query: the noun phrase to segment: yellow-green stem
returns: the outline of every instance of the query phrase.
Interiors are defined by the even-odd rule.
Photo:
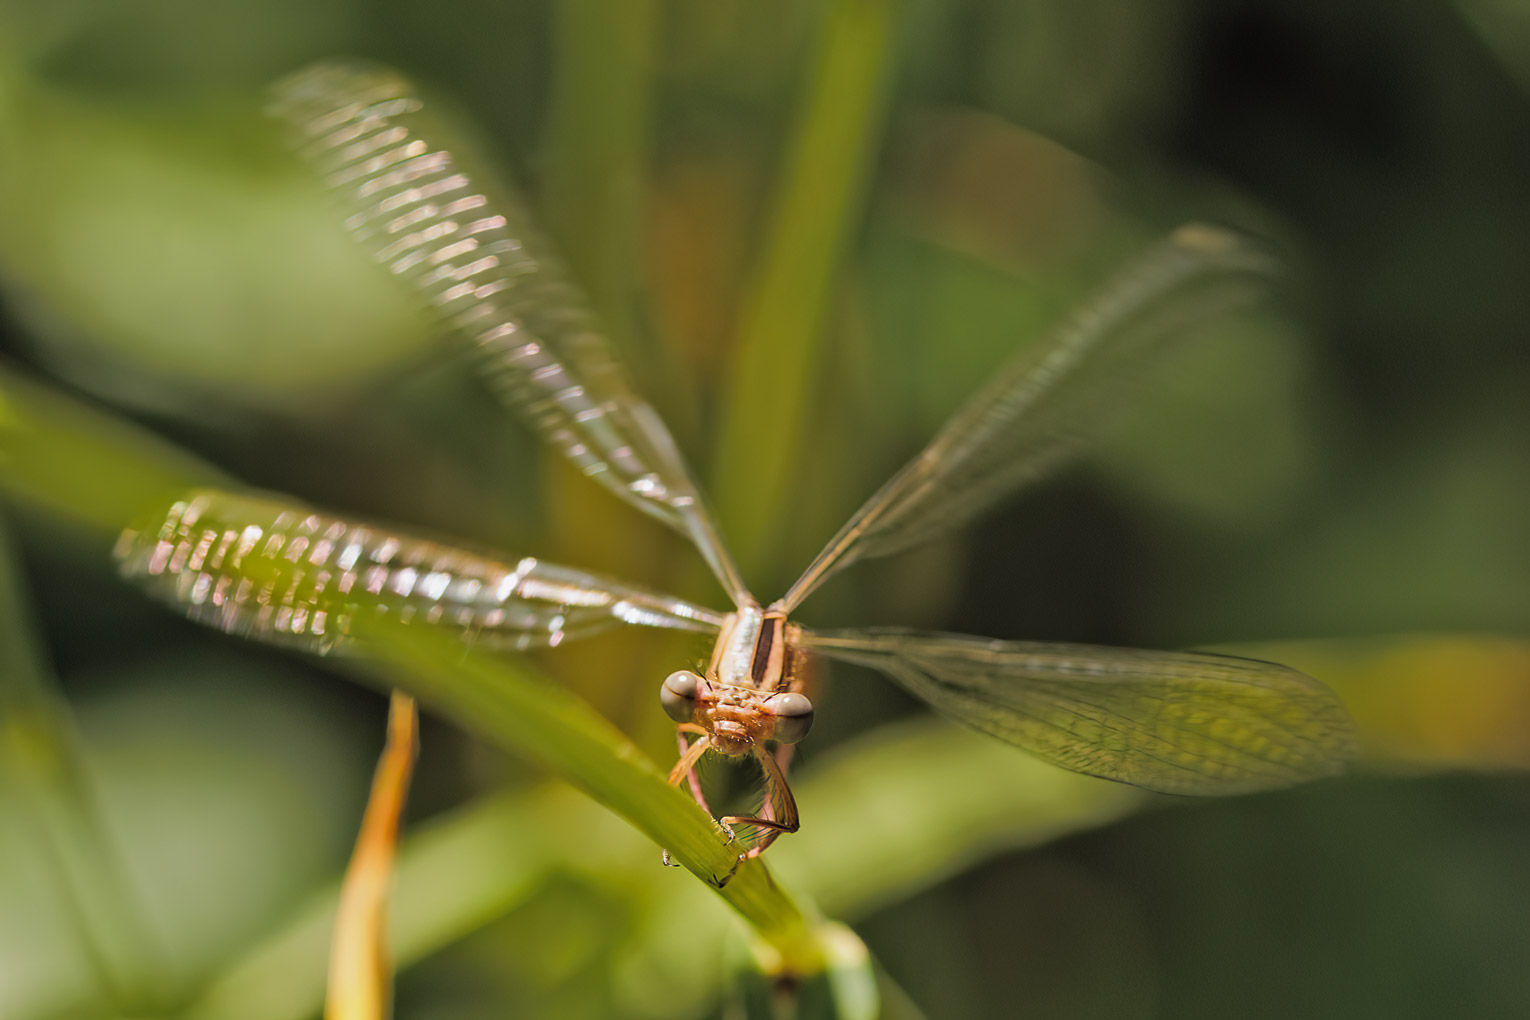
[[[724,421],[715,451],[714,486],[723,527],[746,574],[757,571],[769,551],[774,531],[790,500],[791,467],[800,449],[820,338],[849,239],[864,206],[872,160],[881,140],[902,0],[832,0],[825,12],[812,70],[767,225],[763,247],[743,301],[733,365],[722,403]]]

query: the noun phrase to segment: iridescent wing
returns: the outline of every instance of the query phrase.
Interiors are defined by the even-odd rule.
[[[1064,768],[1163,792],[1182,794],[1227,794],[1281,787],[1338,772],[1353,752],[1352,723],[1332,692],[1303,674],[1275,664],[1220,655],[992,640],[965,636],[883,628],[851,631],[803,631],[802,644],[813,652],[880,671],[941,712]]]
[[[1188,326],[1247,297],[1276,268],[1273,261],[1228,232],[1203,225],[1181,228],[1101,290],[1046,341],[1026,349],[953,415],[928,446],[885,484],[845,524],[778,604],[790,613],[830,575],[859,559],[895,553],[963,524],[1055,465],[1109,418],[1121,383],[1169,342],[1190,332]]]
[[[146,526],[124,531],[114,551],[122,574],[157,598],[186,612],[192,620],[243,636],[324,653],[348,645],[354,620],[363,612],[450,629],[490,646],[523,649],[552,646],[623,624],[716,633],[724,617],[703,607],[603,576],[527,558],[512,562],[318,512],[298,504],[204,489],[187,495]]]
[[[434,309],[444,323],[470,340],[478,368],[500,399],[586,474],[623,499],[691,538],[734,601],[742,605],[749,598],[672,438],[653,408],[633,392],[586,302],[532,224],[520,198],[502,184],[488,191],[447,147],[407,80],[385,69],[325,63],[286,80],[274,88],[273,111],[293,127],[299,151],[350,213],[345,224],[376,258]]]

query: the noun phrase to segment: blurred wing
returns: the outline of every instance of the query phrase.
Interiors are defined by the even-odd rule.
[[[1302,673],[1275,664],[1220,655],[1006,641],[887,628],[855,631],[803,632],[804,646],[829,657],[877,669],[946,715],[1015,745],[1061,767],[1162,792],[1182,794],[1229,794],[1281,787],[1336,773],[1353,753],[1352,723],[1335,694]]]
[[[502,186],[488,192],[442,143],[442,131],[429,120],[409,81],[385,69],[324,63],[276,85],[272,109],[294,129],[298,150],[347,208],[347,227],[385,267],[406,283],[451,327],[471,340],[479,370],[502,400],[585,473],[626,501],[690,537],[733,599],[741,604],[748,596],[670,434],[651,406],[634,394],[585,300],[531,222],[520,199]]]
[[[723,616],[685,601],[608,578],[526,557],[512,564],[379,527],[320,513],[298,504],[202,489],[173,504],[148,527],[123,531],[115,552],[121,573],[157,598],[186,612],[192,620],[246,637],[323,653],[347,644],[357,614],[371,613],[456,631],[491,646],[521,649],[549,647],[622,624],[716,633]]]
[[[1109,417],[1119,384],[1130,379],[1133,367],[1201,320],[1245,298],[1259,279],[1273,275],[1274,261],[1221,229],[1195,225],[1180,229],[1102,289],[1046,341],[1027,348],[954,414],[929,445],[881,488],[849,520],[779,603],[789,612],[829,576],[858,559],[895,553],[963,524],[1052,467]]]

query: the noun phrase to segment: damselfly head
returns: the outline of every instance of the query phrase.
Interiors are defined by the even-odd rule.
[[[803,738],[811,726],[813,711],[811,701],[796,692],[768,693],[748,687],[714,682],[688,669],[669,674],[661,687],[660,700],[667,715],[677,723],[693,725],[706,730],[712,750],[728,756],[739,756],[751,753],[769,739],[791,744]]]
[[[768,697],[762,707],[775,720],[772,738],[783,743],[794,743],[804,738],[810,730],[815,715],[811,701],[804,695],[798,692],[785,692]]]

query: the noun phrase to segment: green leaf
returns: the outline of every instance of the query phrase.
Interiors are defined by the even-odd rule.
[[[146,508],[198,485],[227,484],[222,473],[128,423],[29,382],[0,366],[0,491],[41,509],[50,516],[88,530],[98,536],[112,538]]]
[[[67,908],[74,932],[105,990],[119,1008],[131,1013],[152,1010],[167,997],[164,952],[133,890],[91,788],[72,713],[44,663],[43,654],[32,639],[30,613],[21,590],[4,518],[0,515],[0,783],[15,792],[25,812],[18,822],[38,843]]]
[[[888,727],[833,752],[801,775],[795,787],[806,819],[803,830],[774,844],[767,859],[790,883],[833,913],[853,920],[916,893],[986,858],[1105,824],[1154,801],[1139,790],[1059,770],[1004,745],[935,719]],[[662,994],[678,1014],[701,1007],[720,993],[721,970],[673,967],[676,945],[717,943],[728,937],[724,914],[706,910],[701,887],[664,881],[655,856],[645,853],[638,836],[595,805],[559,787],[491,796],[406,836],[400,850],[393,928],[396,960],[405,967],[519,908],[554,874],[584,875],[620,900],[619,913],[637,918],[613,972],[642,974],[647,995]],[[339,886],[332,886],[298,917],[228,970],[189,1011],[187,1020],[306,1020],[323,998],[324,954]],[[826,950],[827,988],[838,986],[849,1017],[866,998],[861,958],[835,925],[819,931]]]
[[[798,900],[777,884],[760,858],[737,862],[737,852],[720,826],[683,791],[667,783],[661,771],[626,737],[575,694],[521,665],[468,648],[453,638],[375,618],[357,620],[357,635],[381,657],[381,666],[366,673],[390,686],[396,686],[513,752],[528,757],[571,782],[619,814],[671,853],[672,858],[714,888],[756,931],[760,939],[776,954],[781,972],[800,975],[820,972],[828,956],[815,920]]]

